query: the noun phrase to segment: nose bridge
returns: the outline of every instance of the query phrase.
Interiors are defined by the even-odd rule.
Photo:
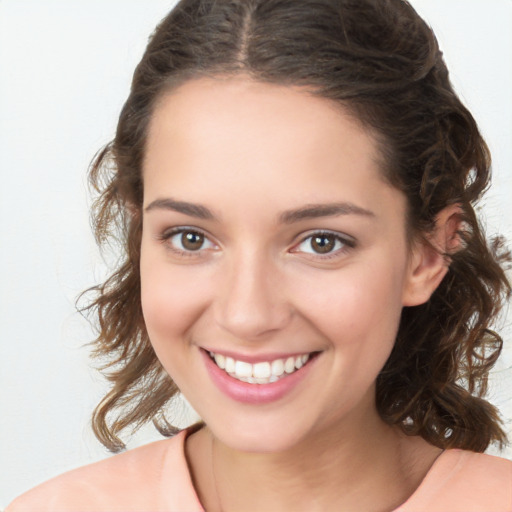
[[[239,338],[248,339],[256,339],[270,332],[282,329],[288,322],[291,316],[291,309],[286,297],[278,266],[268,254],[261,250],[247,247],[230,255],[226,262],[225,276],[221,276],[222,284],[219,288],[219,294],[217,298],[216,311],[217,321],[222,328]]]

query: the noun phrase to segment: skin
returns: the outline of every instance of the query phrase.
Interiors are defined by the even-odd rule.
[[[382,179],[377,145],[370,133],[333,103],[309,94],[304,89],[259,83],[243,78],[193,80],[164,96],[155,109],[149,130],[144,167],[143,234],[141,252],[142,306],[147,329],[157,356],[207,426],[187,439],[186,452],[198,494],[207,510],[391,510],[410,497],[440,452],[419,438],[409,438],[382,422],[375,408],[375,380],[392,350],[403,305],[417,305],[428,299],[446,272],[446,262],[430,245],[406,244],[406,197]],[[201,349],[272,359],[275,354],[318,353],[305,378],[280,400],[265,404],[244,404],[225,395],[211,382]],[[443,211],[431,242],[441,250],[453,239],[453,210]],[[284,212],[343,203],[343,212],[317,212],[314,218],[296,214],[283,221]],[[173,228],[204,234],[204,243],[195,250],[184,250],[181,234],[172,232]],[[310,235],[328,231],[335,246],[329,253],[319,255]],[[196,207],[182,209],[184,201]],[[206,219],[204,207],[212,214]]]

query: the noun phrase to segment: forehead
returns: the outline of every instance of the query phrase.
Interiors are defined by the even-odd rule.
[[[370,132],[334,102],[311,94],[303,88],[262,83],[243,78],[217,79],[203,78],[187,82],[162,97],[155,107],[149,130],[144,163],[145,204],[161,195],[175,196],[178,192],[183,200],[199,199],[206,204],[213,197],[231,199],[236,195],[258,194],[271,203],[273,199],[282,201],[287,194],[289,202],[314,203],[345,200],[358,203],[363,208],[369,207],[387,186],[380,171],[378,146]],[[215,188],[218,182],[223,183],[224,189]],[[283,208],[296,206],[288,203]]]
[[[364,128],[337,102],[314,95],[304,87],[279,85],[259,82],[242,77],[232,78],[202,78],[189,81],[163,95],[155,106],[149,129],[148,153],[151,158],[152,149],[164,138],[175,147],[192,139],[199,143],[210,143],[220,149],[219,142],[231,142],[236,150],[235,143],[252,141],[268,152],[279,147],[283,153],[287,143],[302,142],[308,144],[293,148],[295,154],[326,149],[330,144],[346,141],[344,152],[352,147],[354,152],[364,146],[369,158],[379,158],[377,146],[369,130]]]

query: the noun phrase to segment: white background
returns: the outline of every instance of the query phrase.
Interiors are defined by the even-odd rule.
[[[108,455],[94,438],[89,427],[90,413],[105,389],[103,382],[90,365],[86,343],[94,337],[88,324],[74,311],[74,301],[79,292],[102,279],[105,270],[90,233],[88,214],[89,201],[85,179],[86,169],[95,152],[113,136],[117,117],[128,92],[132,72],[154,27],[175,3],[169,0],[0,0],[0,327],[0,506],[4,506],[16,495],[51,476]],[[449,65],[455,85],[477,119],[494,155],[494,184],[484,207],[489,233],[502,232],[512,241],[512,0],[415,0],[411,1],[435,29]],[[504,332],[509,345],[493,377],[491,399],[500,406],[511,432],[512,395],[512,317],[509,313]],[[150,428],[128,443],[132,446],[158,437]],[[512,459],[510,448],[503,454]]]

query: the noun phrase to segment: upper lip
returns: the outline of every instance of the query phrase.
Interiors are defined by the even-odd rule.
[[[230,357],[235,360],[247,362],[253,364],[261,362],[273,361],[279,359],[286,359],[290,357],[295,357],[319,351],[313,351],[309,350],[289,352],[253,354],[243,354],[231,351],[214,349],[212,348],[202,347],[202,349],[209,353],[220,354],[226,357]]]

